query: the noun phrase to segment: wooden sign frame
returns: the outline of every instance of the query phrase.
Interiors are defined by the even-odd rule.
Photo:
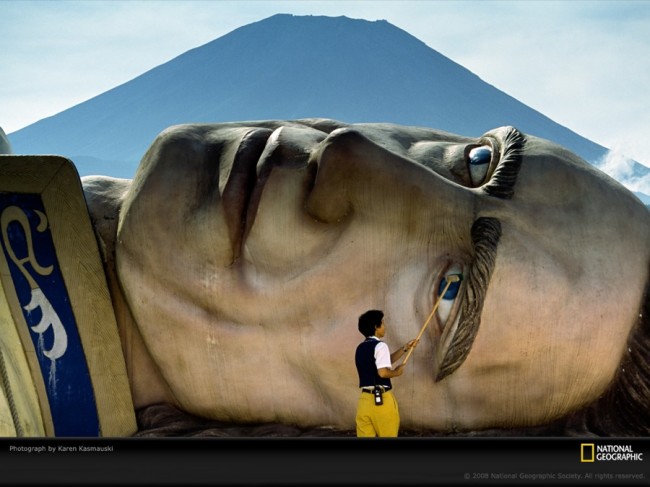
[[[11,413],[0,413],[0,436],[129,436],[137,430],[130,388],[116,321],[97,243],[90,220],[78,173],[71,160],[58,156],[3,156],[0,160],[0,299],[5,298],[0,308],[0,410]]]

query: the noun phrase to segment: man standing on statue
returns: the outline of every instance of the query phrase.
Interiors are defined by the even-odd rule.
[[[398,433],[400,420],[397,402],[392,392],[391,378],[402,375],[404,368],[404,364],[398,366],[393,369],[392,364],[401,358],[411,348],[417,345],[417,340],[412,340],[391,354],[388,347],[381,339],[385,336],[386,331],[383,312],[379,310],[370,310],[359,316],[358,327],[359,331],[364,335],[365,339],[356,349],[355,362],[359,377],[359,386],[362,392],[358,402],[356,421],[356,431],[358,437],[397,437]]]

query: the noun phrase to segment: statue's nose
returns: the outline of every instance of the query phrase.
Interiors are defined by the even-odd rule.
[[[395,218],[401,220],[387,223],[408,224],[409,217],[417,214],[417,220],[433,220],[444,219],[450,222],[462,215],[471,219],[474,194],[415,161],[391,151],[372,141],[357,130],[345,128],[333,131],[313,153],[310,162],[318,167],[314,188],[307,201],[307,210],[315,219],[330,223],[339,222],[352,211],[368,212],[380,215],[385,219]]]

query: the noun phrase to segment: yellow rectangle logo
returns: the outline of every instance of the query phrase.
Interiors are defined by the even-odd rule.
[[[581,443],[581,463],[590,462],[595,462],[595,443]]]

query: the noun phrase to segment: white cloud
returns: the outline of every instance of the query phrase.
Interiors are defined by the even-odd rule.
[[[601,170],[622,184],[631,191],[638,192],[650,195],[650,172],[645,170],[643,175],[635,168],[636,164],[635,161],[626,156],[624,150],[616,148],[611,150],[599,161],[595,165]]]

